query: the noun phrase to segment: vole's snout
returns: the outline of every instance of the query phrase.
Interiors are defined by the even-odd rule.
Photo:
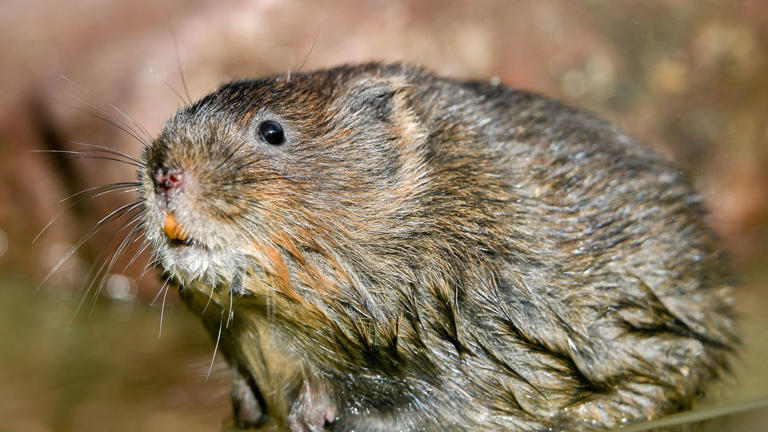
[[[181,187],[184,181],[184,174],[182,170],[178,169],[170,169],[162,167],[159,167],[155,169],[153,176],[153,180],[155,187],[156,193],[167,194]]]

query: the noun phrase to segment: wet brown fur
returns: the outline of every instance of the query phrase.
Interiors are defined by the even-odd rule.
[[[540,96],[502,86],[445,79],[406,65],[369,64],[229,84],[175,115],[143,157],[147,168],[140,173],[147,216],[144,228],[163,258],[162,216],[171,209],[199,248],[236,254],[233,263],[195,277],[178,273],[170,260],[163,264],[191,309],[200,315],[234,370],[236,418],[242,425],[283,430],[442,431],[602,429],[656,417],[690,407],[726,367],[734,342],[730,284],[723,259],[705,225],[701,202],[671,164],[593,116]],[[153,190],[152,173],[158,166],[183,170],[193,180],[164,204]],[[258,140],[256,128],[262,119],[278,120],[286,129],[287,143],[275,147]]]

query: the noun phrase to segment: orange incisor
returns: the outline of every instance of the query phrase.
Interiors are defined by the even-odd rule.
[[[185,241],[188,234],[186,230],[180,226],[176,220],[173,212],[169,212],[166,217],[164,225],[164,230],[170,239],[174,240]]]

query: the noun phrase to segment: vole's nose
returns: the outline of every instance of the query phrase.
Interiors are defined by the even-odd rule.
[[[155,170],[153,177],[153,181],[157,192],[166,194],[181,187],[184,180],[184,174],[182,170],[178,169],[169,169],[160,167]]]

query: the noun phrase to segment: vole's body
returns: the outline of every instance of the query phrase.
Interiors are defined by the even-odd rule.
[[[726,365],[733,335],[729,288],[722,260],[704,223],[700,202],[673,167],[623,134],[590,115],[538,96],[504,87],[442,79],[408,66],[376,64],[228,84],[175,116],[145,155],[146,169],[142,174],[147,236],[154,243],[162,267],[180,285],[183,298],[204,320],[235,372],[236,417],[241,424],[295,430],[566,430],[610,427],[655,417],[689,407]],[[190,247],[172,243],[163,232],[163,220],[170,211],[188,235]],[[267,119],[282,124],[286,142],[274,146],[259,138],[258,126]],[[182,172],[185,180],[178,188],[157,188],[157,173]]]

